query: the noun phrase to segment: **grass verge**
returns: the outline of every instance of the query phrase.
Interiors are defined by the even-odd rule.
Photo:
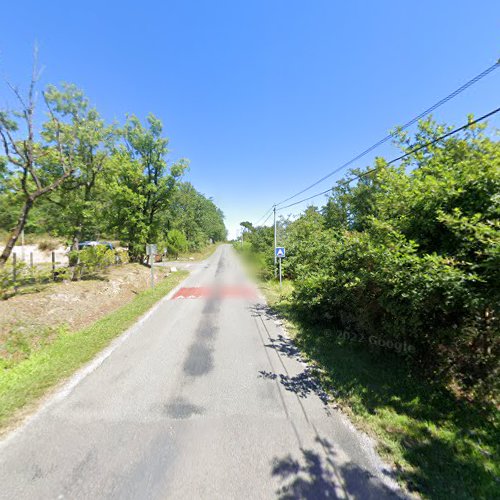
[[[159,300],[163,297],[188,275],[188,271],[181,271],[170,275],[158,283],[154,289],[149,289],[138,294],[133,300],[89,326],[73,333],[62,330],[60,334],[53,342],[34,353],[28,358],[18,363],[11,368],[5,368],[0,373],[0,429],[4,429],[15,421],[22,409],[37,401],[52,387],[75,372],[80,367],[91,359],[100,351],[108,345],[110,341],[131,326]]]
[[[499,453],[500,437],[499,414],[496,408],[474,404],[459,398],[448,388],[422,380],[409,368],[401,354],[357,340],[347,339],[337,332],[321,327],[308,325],[301,321],[290,297],[294,286],[289,282],[284,282],[282,290],[276,282],[266,282],[261,285],[270,307],[283,318],[296,344],[315,368],[325,388],[357,427],[376,438],[379,452],[383,458],[394,465],[400,480],[407,488],[424,498],[441,499],[483,499],[500,498],[500,470]]]

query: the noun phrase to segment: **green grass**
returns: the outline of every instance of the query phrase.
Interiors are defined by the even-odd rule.
[[[286,281],[281,292],[277,283],[267,282],[263,286],[269,305],[285,319],[289,330],[297,345],[316,368],[324,386],[357,426],[376,438],[379,444],[378,450],[382,457],[394,464],[402,483],[425,498],[442,499],[485,499],[500,498],[500,480],[499,453],[500,437],[499,414],[496,408],[471,403],[460,398],[447,387],[425,381],[409,368],[403,357],[394,352],[364,343],[346,341],[334,331],[301,323],[291,299],[292,284]]]
[[[61,330],[60,335],[52,342],[34,353],[27,358],[11,367],[7,364],[0,373],[0,429],[14,422],[19,411],[34,402],[41,397],[51,388],[72,374],[80,367],[91,359],[100,351],[108,345],[110,341],[131,326],[160,299],[184,279],[187,275],[187,271],[181,271],[170,275],[158,283],[154,289],[149,289],[140,293],[130,302],[89,326],[75,333]]]

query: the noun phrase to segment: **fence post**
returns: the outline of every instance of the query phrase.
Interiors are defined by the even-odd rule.
[[[13,253],[12,255],[13,269],[13,279],[14,289],[14,293],[17,293],[18,289],[17,284],[17,258],[16,253]]]
[[[34,271],[33,256],[33,252],[30,252],[29,270],[30,278],[30,283],[33,284],[35,283]]]
[[[55,280],[55,253],[53,250],[51,255],[52,259],[52,278],[54,282]]]

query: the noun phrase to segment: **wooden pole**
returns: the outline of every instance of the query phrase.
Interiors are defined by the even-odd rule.
[[[35,283],[34,271],[34,267],[33,252],[30,252],[30,266],[31,282],[34,283]]]
[[[51,254],[52,262],[52,278],[54,282],[55,280],[55,253],[53,250]]]
[[[16,294],[18,290],[17,283],[17,258],[16,253],[13,253],[12,255],[13,269],[13,277],[14,291]]]

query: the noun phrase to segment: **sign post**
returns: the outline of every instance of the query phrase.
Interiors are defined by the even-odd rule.
[[[279,271],[280,289],[282,285],[282,258],[285,258],[286,255],[284,247],[275,247],[275,258],[279,258]]]
[[[150,276],[151,288],[154,288],[154,263],[155,257],[157,253],[157,245],[155,244],[146,244],[146,255],[149,256],[150,264]]]

